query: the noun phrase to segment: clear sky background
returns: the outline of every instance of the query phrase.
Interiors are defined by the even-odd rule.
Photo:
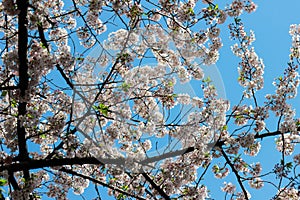
[[[253,30],[256,36],[256,40],[253,44],[259,57],[264,60],[265,68],[265,88],[261,91],[257,92],[259,105],[262,105],[264,101],[264,95],[268,93],[274,93],[275,88],[272,84],[274,78],[279,77],[287,66],[289,58],[291,43],[291,37],[288,32],[291,24],[300,24],[300,1],[296,0],[281,1],[277,0],[266,0],[262,1],[253,1],[259,5],[255,13],[249,14],[243,14],[241,18],[245,26],[245,31]],[[222,33],[223,47],[220,52],[220,58],[217,64],[219,70],[223,78],[227,97],[231,102],[231,106],[236,104],[240,101],[242,87],[238,85],[237,80],[238,76],[237,67],[240,60],[233,55],[230,49],[234,41],[229,40],[229,34],[224,27]],[[250,163],[260,161],[265,173],[273,168],[275,163],[280,162],[281,156],[276,150],[275,147],[274,137],[264,139],[261,143],[262,147],[260,152],[254,159],[249,158]],[[211,197],[217,200],[224,199],[224,193],[220,192],[223,181],[233,181],[236,179],[214,180],[212,177],[207,180],[209,189],[211,189]],[[250,189],[253,200],[269,199],[276,194],[276,190],[266,183],[264,188],[258,190]],[[291,102],[296,110],[300,112],[300,97],[299,96]],[[267,122],[275,129],[269,129],[275,131],[276,125],[271,119]],[[299,145],[295,152],[300,152]],[[227,26],[230,21],[228,21],[223,25]],[[216,2],[221,4],[221,0]],[[271,177],[269,181],[274,181]],[[248,184],[245,184],[248,190]],[[297,117],[300,116],[298,112]]]
[[[281,1],[277,0],[264,0],[262,1],[256,0],[258,7],[257,11],[251,14],[243,14],[241,18],[245,26],[247,31],[253,30],[256,36],[256,40],[253,44],[259,57],[264,60],[265,68],[265,88],[257,93],[259,106],[264,102],[263,96],[268,93],[274,93],[275,89],[272,83],[275,77],[279,77],[283,72],[286,67],[289,60],[289,49],[291,45],[291,37],[288,32],[290,24],[300,24],[300,0],[294,0]],[[229,19],[222,27],[222,40],[224,45],[220,52],[220,58],[216,65],[219,70],[224,82],[226,93],[226,97],[231,101],[231,106],[237,104],[241,97],[242,89],[237,82],[238,75],[237,68],[239,59],[234,56],[229,48],[235,43],[229,40],[229,32],[227,26],[233,20]],[[247,158],[250,163],[258,161],[262,162],[264,168],[268,171],[273,168],[275,163],[279,162],[281,158],[279,153],[275,150],[274,138],[267,138],[262,141],[262,148],[257,157],[251,158]],[[235,183],[235,177],[231,176],[223,180],[216,179],[211,176],[211,171],[209,171],[205,177],[205,183],[211,191],[211,197],[217,200],[224,199],[224,193],[219,190],[222,185],[224,181]],[[253,200],[269,199],[277,193],[273,188],[265,184],[265,187],[257,191],[250,189]],[[88,187],[83,196],[88,200],[93,198],[96,194],[93,187]],[[291,102],[298,111],[300,111],[300,99],[299,96]],[[101,189],[101,197],[105,200],[115,199],[106,195],[105,189]],[[227,1],[220,1],[215,1],[221,9]],[[69,199],[80,199],[80,196],[74,196],[71,191]],[[270,119],[269,123],[274,123]],[[248,190],[248,184],[245,183]],[[193,88],[198,87],[194,85]],[[240,191],[239,187],[236,188]],[[275,131],[275,123],[274,126]]]

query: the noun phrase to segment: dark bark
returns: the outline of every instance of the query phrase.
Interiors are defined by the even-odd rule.
[[[20,117],[21,116],[25,117],[26,113],[26,108],[27,102],[23,100],[25,99],[28,86],[29,79],[28,72],[28,61],[27,57],[28,49],[28,32],[27,28],[28,24],[27,13],[29,1],[17,0],[17,6],[19,11],[18,18],[18,42],[19,74],[19,84],[18,86],[20,90],[20,100],[18,106],[17,134],[18,142],[18,151],[19,149],[18,160],[20,161],[24,161],[29,159],[27,146],[26,141],[26,132],[25,128],[22,124]],[[30,177],[29,170],[23,170],[25,182],[29,180]]]

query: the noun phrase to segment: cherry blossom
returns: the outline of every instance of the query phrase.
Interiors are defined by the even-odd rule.
[[[72,194],[89,199],[100,199],[104,192],[116,199],[201,199],[216,198],[206,183],[209,172],[224,186],[216,188],[225,193],[225,198],[249,200],[257,189],[264,190],[266,185],[273,185],[274,199],[299,199],[299,174],[300,157],[297,151],[300,140],[300,120],[291,101],[296,98],[299,84],[299,45],[300,25],[291,24],[289,33],[292,39],[287,66],[282,76],[274,78],[274,91],[266,91],[265,96],[259,96],[258,91],[264,91],[264,62],[256,53],[254,32],[243,23],[243,16],[255,12],[257,5],[251,0],[232,0],[224,7],[211,0],[191,0],[185,1],[163,0],[156,1],[86,0],[65,1],[61,0],[34,0],[30,1],[4,0],[0,3],[0,59],[0,133],[1,139],[0,164],[0,198],[15,199],[42,199],[47,197],[55,199],[72,199]],[[218,89],[213,80],[206,75],[203,65],[210,67],[218,61],[224,40],[223,34],[227,31],[231,35],[233,56],[238,57],[237,70],[239,77],[237,82],[243,89],[239,103],[218,96]],[[274,147],[279,153],[280,157],[270,170],[257,158],[268,137],[274,137]],[[277,122],[277,127],[270,125],[270,121]],[[92,196],[84,197],[94,188]],[[185,87],[178,92],[178,85]],[[103,186],[108,190],[100,190]],[[195,86],[189,91],[191,85]]]

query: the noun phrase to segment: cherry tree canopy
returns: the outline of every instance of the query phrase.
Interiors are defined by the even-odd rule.
[[[264,63],[254,49],[255,34],[244,27],[242,16],[255,12],[257,5],[250,0],[228,0],[227,5],[223,7],[213,0],[158,0],[103,0],[3,0],[0,4],[0,52],[1,56],[0,83],[0,134],[1,138],[0,199],[64,199],[70,198],[71,193],[90,199],[99,199],[106,193],[116,199],[215,199],[214,194],[206,183],[208,174],[213,174],[216,179],[223,182],[224,199],[248,200],[257,189],[264,190],[265,185],[271,185],[274,192],[272,198],[278,200],[285,199],[298,200],[300,196],[300,155],[296,150],[300,141],[300,121],[290,100],[296,97],[299,83],[298,69],[300,54],[300,25],[290,25],[291,49],[283,75],[274,79],[275,92],[267,94],[263,99],[257,97],[257,92],[264,89]],[[229,31],[232,41],[232,52],[239,60],[237,86],[243,88],[239,103],[235,105],[221,95],[216,80],[206,74],[206,68],[213,67],[219,58],[219,50],[223,47],[220,31]],[[275,146],[280,155],[279,161],[266,171],[256,156],[268,137],[275,137]],[[267,124],[271,121],[275,122],[276,126]],[[86,195],[86,189],[94,189]]]

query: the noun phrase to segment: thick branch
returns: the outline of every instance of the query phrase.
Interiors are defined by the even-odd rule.
[[[8,180],[10,184],[11,184],[14,189],[15,190],[19,190],[20,189],[16,180],[13,174],[13,172],[9,172],[8,175]]]
[[[120,166],[124,166],[126,158],[100,158],[90,157],[86,157],[84,158],[59,158],[39,160],[27,160],[22,162],[10,164],[8,165],[0,166],[0,171],[6,170],[14,172],[19,171],[25,169],[30,169],[28,170],[48,167],[60,166],[69,165],[73,165],[78,164],[76,165],[89,164],[98,164],[102,165],[107,164],[114,164]],[[162,155],[149,158],[139,162],[135,161],[140,164],[145,164],[154,162],[159,161],[164,159],[181,155],[191,152],[196,149],[194,147],[190,147],[185,149],[167,153]]]
[[[85,158],[64,158],[58,159],[38,160],[30,160],[12,164],[0,166],[0,171],[7,170],[10,172],[16,172],[22,170],[29,170],[47,167],[63,166],[67,165],[71,165],[96,164],[102,165],[104,164],[97,159],[93,157],[87,157]],[[109,163],[110,160],[105,160]]]
[[[25,93],[28,88],[28,65],[27,54],[28,46],[27,48],[28,40],[28,32],[27,28],[28,24],[27,13],[28,5],[28,1],[20,0],[17,1],[18,10],[20,11],[18,15],[18,47],[19,67],[19,83],[21,95],[23,98],[25,95]]]
[[[65,165],[84,164],[115,164],[120,166],[124,166],[126,158],[97,158],[93,157],[77,158],[73,158],[49,159],[54,155],[54,151],[53,153],[48,155],[46,159],[42,160],[29,160],[17,163],[14,163],[9,165],[5,165],[0,167],[0,171],[7,170],[15,172],[24,169],[34,169],[46,167],[61,166]],[[156,156],[147,158],[143,160],[135,162],[143,165],[160,161],[164,159],[183,155],[194,151],[198,149],[194,147],[189,147],[184,149],[173,151]],[[278,135],[279,131],[263,134],[256,136],[256,138],[262,138],[266,136]],[[215,144],[220,147],[224,145],[224,142],[220,141]],[[223,154],[227,162],[228,160],[227,154]],[[71,131],[74,133],[75,129]]]
[[[188,148],[183,149],[169,152],[167,153],[162,154],[162,155],[151,157],[139,162],[141,164],[146,164],[155,162],[160,161],[167,158],[175,157],[177,156],[186,154],[190,152],[192,152],[197,148],[192,147],[188,147]]]
[[[69,165],[73,165],[78,164],[76,165],[89,164],[97,164],[101,165],[108,164],[113,164],[119,166],[124,166],[125,164],[126,158],[97,158],[93,157],[77,158],[59,158],[49,159],[55,154],[53,153],[54,154],[50,154],[45,158],[47,159],[39,160],[28,160],[21,162],[0,166],[0,171],[6,170],[14,172],[19,171],[25,169],[30,169],[28,170],[49,167]],[[193,147],[189,147],[184,149],[170,152],[166,153],[162,155],[151,157],[141,161],[135,161],[139,164],[146,164],[160,161],[164,159],[178,156],[186,154],[195,150],[197,149]],[[221,143],[218,145],[222,145]]]
[[[255,138],[257,139],[262,138],[260,139],[267,137],[280,135],[283,133],[280,131],[274,131],[276,132],[272,132],[260,134],[255,135],[254,139]],[[300,127],[299,128],[298,126],[297,131],[300,131]],[[290,133],[288,132],[290,131],[286,132],[284,133]]]
[[[0,91],[8,90],[12,90],[20,88],[17,86],[2,86],[4,87],[0,87]]]
[[[222,147],[219,148],[221,148],[221,152],[226,161],[229,165],[231,168],[231,169],[235,175],[238,182],[244,194],[246,200],[249,200],[246,189],[245,188],[241,180],[241,177],[238,172],[235,168],[235,167],[231,162],[227,155],[224,151]]]
[[[73,84],[66,75],[63,70],[59,65],[56,65],[57,68],[60,73],[64,79],[70,87],[72,89],[74,89],[74,85]]]
[[[49,53],[49,47],[47,41],[45,37],[43,28],[41,23],[38,23],[37,25],[40,38],[42,43],[45,48],[46,46],[46,48]]]
[[[144,178],[145,178],[147,182],[149,182],[152,187],[165,199],[167,200],[171,200],[171,198],[163,191],[164,190],[160,188],[148,175],[149,174],[144,173],[142,174]]]
[[[17,0],[17,6],[19,11],[18,18],[18,46],[19,68],[19,79],[20,97],[20,101],[18,107],[17,133],[18,143],[18,147],[19,151],[18,160],[23,161],[28,160],[28,152],[27,148],[25,135],[26,135],[25,127],[23,126],[21,121],[20,116],[26,116],[26,104],[28,103],[23,100],[26,98],[26,92],[28,88],[28,83],[29,79],[28,74],[28,62],[27,58],[28,48],[27,43],[28,45],[28,33],[27,31],[28,21],[27,17],[28,1],[21,0]],[[29,171],[24,171],[24,175],[25,179],[29,179]]]

